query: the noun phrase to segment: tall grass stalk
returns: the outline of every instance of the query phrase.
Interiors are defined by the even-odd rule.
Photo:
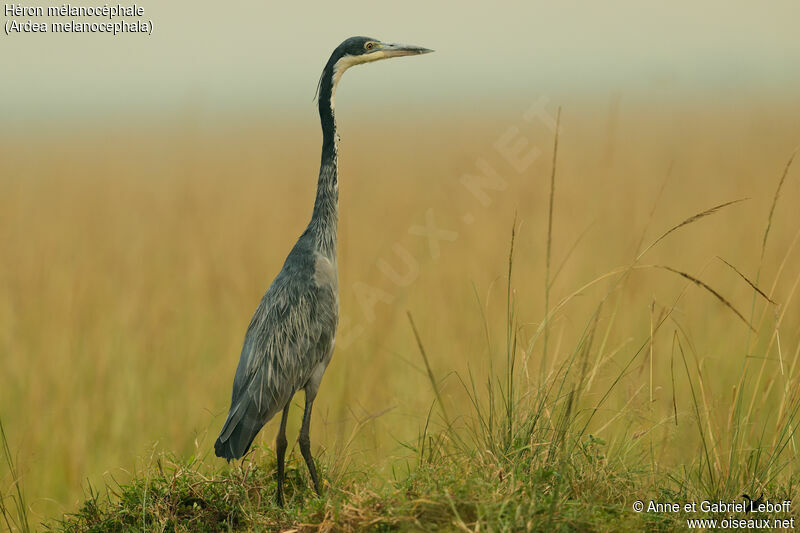
[[[546,248],[544,291],[545,309],[544,315],[546,321],[549,314],[549,300],[551,285],[550,269],[551,265],[552,236],[554,204],[555,182],[560,124],[561,108],[559,105],[557,112],[554,139],[553,155],[551,168],[547,231]],[[549,329],[549,324],[545,321],[541,368],[541,376],[544,380],[548,351]]]
[[[10,495],[6,496],[4,492],[0,492],[0,514],[9,531],[18,531],[24,533],[30,533],[32,530],[29,521],[26,500],[22,489],[21,482],[8,442],[6,434],[3,426],[2,419],[0,419],[0,439],[2,446],[3,458],[11,478],[11,482]],[[13,509],[9,509],[6,503],[8,498],[12,503]]]
[[[742,457],[752,445],[747,444],[748,437],[755,428],[749,423],[753,418],[755,405],[760,391],[766,398],[774,380],[766,385],[766,393],[762,385],[765,371],[774,341],[777,337],[781,319],[789,302],[776,303],[774,299],[775,288],[784,266],[796,243],[798,233],[786,253],[768,295],[759,289],[767,246],[779,197],[798,150],[796,149],[787,160],[777,185],[767,218],[761,244],[757,272],[752,282],[737,269],[729,264],[753,289],[750,309],[749,328],[745,342],[745,351],[737,384],[734,390],[733,407],[729,421],[728,431],[730,435],[728,460],[729,474],[726,484],[731,491]],[[748,371],[755,339],[759,337],[764,325],[764,318],[767,314],[766,307],[757,328],[752,327],[756,312],[756,303],[760,295],[776,310],[775,321],[769,341],[763,353],[762,360],[757,376],[751,380]],[[756,436],[755,453],[748,462],[750,475],[749,486],[754,491],[766,482],[758,467],[762,458],[763,428],[762,432]],[[784,420],[783,427],[776,428],[779,435],[788,434],[788,442],[793,442],[796,428],[790,420]],[[780,403],[777,423],[780,423],[782,415],[791,410],[786,407],[792,396],[784,393]],[[780,444],[782,437],[773,442],[771,457],[783,450]],[[750,397],[745,408],[745,396],[749,392]],[[794,296],[794,288],[789,295],[789,301]],[[783,308],[783,313],[779,312],[780,304]]]

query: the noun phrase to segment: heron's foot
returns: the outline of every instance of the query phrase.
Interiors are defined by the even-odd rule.
[[[307,435],[301,435],[299,441],[300,449],[307,466],[316,494],[321,496],[320,484],[315,464],[310,448],[310,444]]]
[[[319,479],[315,465],[314,461],[309,452],[306,461],[308,468],[309,474],[311,478],[314,489],[317,495],[321,497],[321,492]]]
[[[283,491],[279,488],[277,492],[275,500],[277,505],[282,508],[285,506],[284,496],[283,495]]]

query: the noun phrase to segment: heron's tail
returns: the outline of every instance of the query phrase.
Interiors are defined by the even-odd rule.
[[[266,422],[258,414],[258,410],[254,402],[247,402],[247,406],[240,403],[233,406],[214,446],[216,456],[221,457],[229,461],[233,459],[240,459],[249,449],[255,437]]]

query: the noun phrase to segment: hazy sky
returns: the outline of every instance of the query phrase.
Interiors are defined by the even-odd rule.
[[[669,90],[776,90],[800,86],[800,2],[793,0],[762,2],[725,1],[659,2],[644,1],[438,2],[411,0],[337,0],[314,4],[264,1],[141,0],[145,19],[154,21],[154,35],[60,34],[0,35],[0,120],[23,120],[29,116],[63,118],[86,115],[164,112],[192,106],[216,113],[260,108],[298,109],[309,105],[320,72],[332,49],[348,35],[367,35],[389,41],[413,43],[436,49],[436,54],[384,62],[349,73],[342,85],[358,98],[382,98],[401,91],[405,98],[432,103],[497,100],[525,94],[564,90],[586,92]],[[74,5],[104,5],[82,1]],[[62,5],[54,1],[39,5]]]

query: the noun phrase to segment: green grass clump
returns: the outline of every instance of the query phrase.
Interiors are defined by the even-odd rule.
[[[166,456],[157,458],[156,465],[131,481],[114,489],[109,487],[104,498],[90,488],[87,500],[77,512],[67,516],[60,522],[49,527],[53,530],[72,532],[118,532],[134,530],[145,531],[231,531],[252,528],[256,517],[263,528],[274,528],[280,526],[280,518],[269,514],[275,489],[275,481],[265,468],[249,462],[246,469],[233,468],[215,473],[205,473],[202,463],[194,461],[182,462]],[[288,469],[289,486],[294,486],[297,476],[296,469]],[[294,491],[289,490],[287,496],[291,500]]]
[[[275,484],[273,461],[246,461],[240,465],[214,470],[202,462],[181,462],[162,455],[154,466],[127,484],[108,489],[102,496],[91,489],[81,509],[46,527],[49,531],[82,532],[163,531],[167,532],[266,531],[292,530],[307,531],[362,531],[472,530],[479,524],[488,530],[545,531],[553,528],[570,531],[602,531],[626,524],[644,526],[643,518],[623,510],[625,494],[636,486],[635,473],[620,474],[609,468],[597,443],[590,443],[562,470],[533,467],[529,460],[517,461],[477,454],[424,461],[403,478],[379,486],[354,475],[339,484],[327,485],[322,498],[315,496],[299,460],[291,456],[287,469],[286,508],[274,504]]]

